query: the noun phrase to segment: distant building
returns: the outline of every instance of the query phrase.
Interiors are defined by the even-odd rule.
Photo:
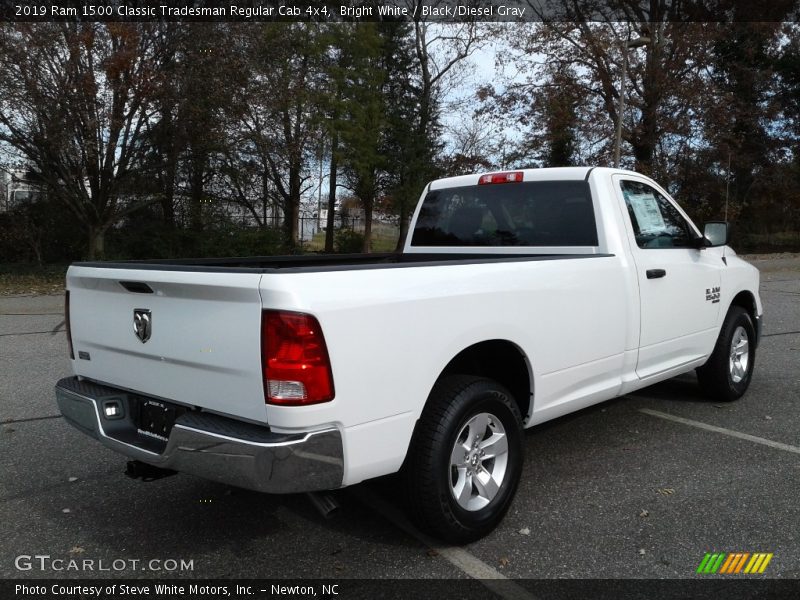
[[[8,211],[22,203],[34,200],[40,196],[41,192],[38,184],[33,180],[34,175],[30,170],[24,169],[11,169],[13,170],[2,172],[0,176],[2,183],[0,183],[0,191],[4,192],[0,203],[0,211]]]

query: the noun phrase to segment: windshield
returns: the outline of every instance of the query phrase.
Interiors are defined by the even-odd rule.
[[[588,183],[584,181],[539,181],[529,182],[459,187],[430,191],[425,198],[413,234],[411,246],[594,246],[598,244],[594,213]]]

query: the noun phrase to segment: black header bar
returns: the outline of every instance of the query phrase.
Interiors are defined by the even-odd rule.
[[[579,598],[626,600],[672,600],[724,598],[728,600],[767,598],[778,600],[796,598],[800,588],[800,579],[773,580],[760,578],[659,580],[638,579],[622,580],[588,580],[584,579],[540,580],[523,579],[494,580],[490,587],[484,581],[473,579],[425,579],[375,580],[351,579],[329,580],[300,580],[272,579],[268,580],[156,579],[81,579],[65,577],[60,579],[21,579],[0,581],[0,593],[3,600],[162,600],[269,600],[290,598],[294,600],[405,600],[409,598],[444,600],[458,599],[483,600],[530,597],[539,600],[572,600]],[[504,594],[505,583],[514,587]]]
[[[277,21],[300,22],[341,22],[401,20],[448,23],[469,22],[539,22],[543,21],[650,22],[796,22],[800,13],[800,0],[771,0],[767,2],[755,2],[751,0],[412,0],[226,0],[66,0],[58,1],[36,0],[0,0],[0,19],[6,22],[100,21],[121,22],[197,21],[202,22],[264,22]]]

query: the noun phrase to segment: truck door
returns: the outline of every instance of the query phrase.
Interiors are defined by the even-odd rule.
[[[630,175],[614,175],[615,189],[627,214],[626,225],[636,266],[640,297],[640,339],[636,373],[641,378],[647,378],[694,361],[710,352],[716,340],[718,324],[722,254],[719,249],[698,249],[693,241],[699,234],[688,219],[666,193],[647,180]]]

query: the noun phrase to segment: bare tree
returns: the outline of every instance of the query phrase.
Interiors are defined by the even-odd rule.
[[[125,185],[137,171],[144,168],[146,152],[142,142],[144,129],[153,112],[153,96],[158,83],[160,58],[154,41],[153,28],[147,24],[93,23],[22,24],[3,28],[0,39],[0,139],[15,148],[41,176],[44,186],[69,207],[85,228],[88,258],[103,256],[105,232],[122,217],[153,200],[132,197]]]
[[[419,74],[418,101],[417,138],[426,141],[427,151],[423,159],[428,162],[427,169],[421,164],[417,165],[420,179],[418,187],[433,173],[433,161],[436,141],[440,136],[438,116],[443,98],[447,96],[459,82],[459,67],[463,65],[465,60],[487,40],[488,31],[482,24],[470,21],[449,25],[427,23],[420,18],[422,0],[414,0],[418,8],[413,30],[416,67]],[[408,220],[416,198],[410,197],[400,206],[400,234],[397,245],[399,250],[407,233]]]
[[[493,119],[488,119],[479,113],[465,111],[455,123],[447,128],[448,136],[450,140],[445,159],[447,173],[451,175],[467,174],[482,170],[493,169],[496,165],[498,156],[501,152],[500,147],[503,142],[503,133]]]
[[[298,240],[300,205],[303,193],[307,190],[309,176],[308,163],[316,147],[320,129],[318,125],[317,113],[320,70],[319,65],[324,49],[318,24],[288,24],[269,24],[252,31],[247,50],[251,68],[252,78],[243,92],[242,126],[265,178],[262,196],[266,202],[267,195],[275,198],[283,216],[283,228],[287,245],[292,248]]]
[[[531,2],[531,9],[543,19],[542,23],[529,25],[527,31],[511,30],[507,38],[516,68],[530,76],[525,83],[514,82],[505,92],[523,106],[544,87],[564,84],[563,79],[569,73],[569,94],[578,94],[580,101],[576,107],[581,125],[582,151],[596,162],[608,160],[612,150],[615,126],[621,118],[623,142],[630,148],[637,170],[656,175],[656,152],[667,136],[686,136],[690,133],[693,105],[702,86],[698,64],[705,64],[711,41],[709,24],[674,22],[671,5],[658,2],[642,3],[624,0],[613,4],[613,8],[587,0],[569,0],[562,5],[563,13],[556,21]],[[627,109],[624,115],[618,115],[620,93],[625,95]],[[620,89],[626,54],[628,65],[625,89]],[[628,41],[642,38],[636,48],[628,48]]]

